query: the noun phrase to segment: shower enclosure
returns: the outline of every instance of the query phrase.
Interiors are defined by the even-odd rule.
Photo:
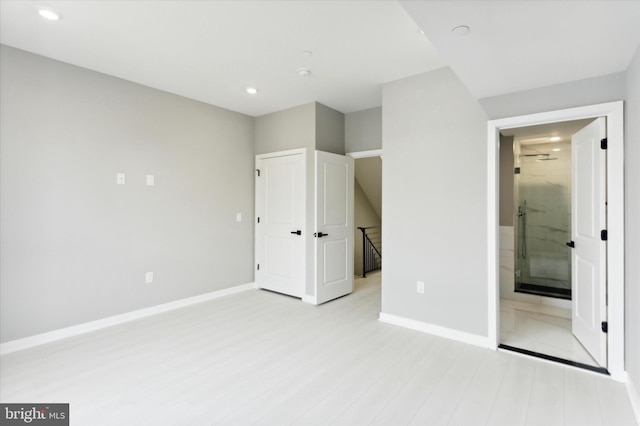
[[[565,243],[571,240],[571,151],[571,142],[558,143],[520,144],[517,140],[514,145],[515,171],[515,224],[515,291],[520,292],[567,299],[571,299],[571,279],[570,250]]]

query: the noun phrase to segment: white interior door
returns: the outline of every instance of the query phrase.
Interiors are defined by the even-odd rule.
[[[315,230],[315,281],[316,303],[319,304],[353,292],[353,219],[354,169],[352,158],[340,155],[316,151],[315,165],[316,171],[315,194],[316,205]]]
[[[256,163],[258,171],[256,178],[256,261],[257,265],[256,282],[258,287],[298,297],[302,297],[304,291],[305,263],[304,227],[305,215],[305,162],[303,153],[266,158],[258,158]]]
[[[572,329],[575,336],[601,366],[607,367],[607,336],[602,329],[602,322],[606,321],[606,241],[601,240],[601,231],[606,229],[606,150],[601,149],[601,139],[606,138],[606,121],[602,116],[572,136],[572,165],[573,169],[572,188],[572,265]]]

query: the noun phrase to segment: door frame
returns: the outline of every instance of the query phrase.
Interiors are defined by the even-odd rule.
[[[373,149],[375,150],[370,150],[349,152],[345,154],[345,155],[350,157],[354,159],[354,182],[355,180],[355,160],[359,159],[379,157],[381,159],[382,167],[383,167],[383,149]],[[383,222],[383,217],[380,217],[381,224],[381,228],[384,229]],[[356,243],[355,236],[354,239],[354,247]],[[384,197],[384,193],[382,191],[382,197]],[[354,256],[354,266],[356,261]],[[354,212],[355,215],[355,209]],[[355,227],[355,221],[354,224]],[[354,254],[355,257],[355,251]]]
[[[614,380],[622,382],[626,380],[624,365],[624,224],[624,110],[623,101],[599,104],[498,119],[488,121],[488,154],[487,225],[488,247],[487,255],[488,289],[488,342],[491,349],[497,350],[499,342],[499,251],[499,227],[499,130],[564,121],[601,117],[607,117],[607,187],[608,203],[607,226],[608,235],[607,248],[607,284],[608,304],[607,308],[608,336],[607,342],[608,360],[607,369]]]

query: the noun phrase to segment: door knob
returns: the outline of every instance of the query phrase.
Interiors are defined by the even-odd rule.
[[[291,234],[300,235],[301,235],[301,230],[297,230],[295,231],[291,231]]]
[[[319,233],[314,233],[314,237],[321,238],[324,236],[328,236],[329,235],[321,232],[317,232]]]
[[[571,242],[567,242],[566,245],[571,248],[575,248],[575,244],[574,241],[569,241]]]

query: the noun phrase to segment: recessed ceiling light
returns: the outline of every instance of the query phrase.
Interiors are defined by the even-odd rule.
[[[470,29],[469,27],[465,25],[461,25],[461,26],[454,27],[451,31],[452,34],[456,36],[463,36],[467,35],[470,31]]]
[[[550,137],[549,140],[553,142],[556,142],[561,140],[561,137],[557,136],[552,136],[554,137]]]
[[[557,152],[561,151],[561,148],[553,148],[552,151]]]
[[[48,20],[55,21],[61,19],[61,15],[49,9],[42,9],[42,8],[38,10],[39,15],[44,18]]]
[[[257,88],[253,87],[246,87],[246,92],[250,94],[257,94],[258,92]]]
[[[307,57],[311,57],[313,54],[313,52],[311,51],[307,51],[309,50],[305,51],[304,50],[303,55]]]

